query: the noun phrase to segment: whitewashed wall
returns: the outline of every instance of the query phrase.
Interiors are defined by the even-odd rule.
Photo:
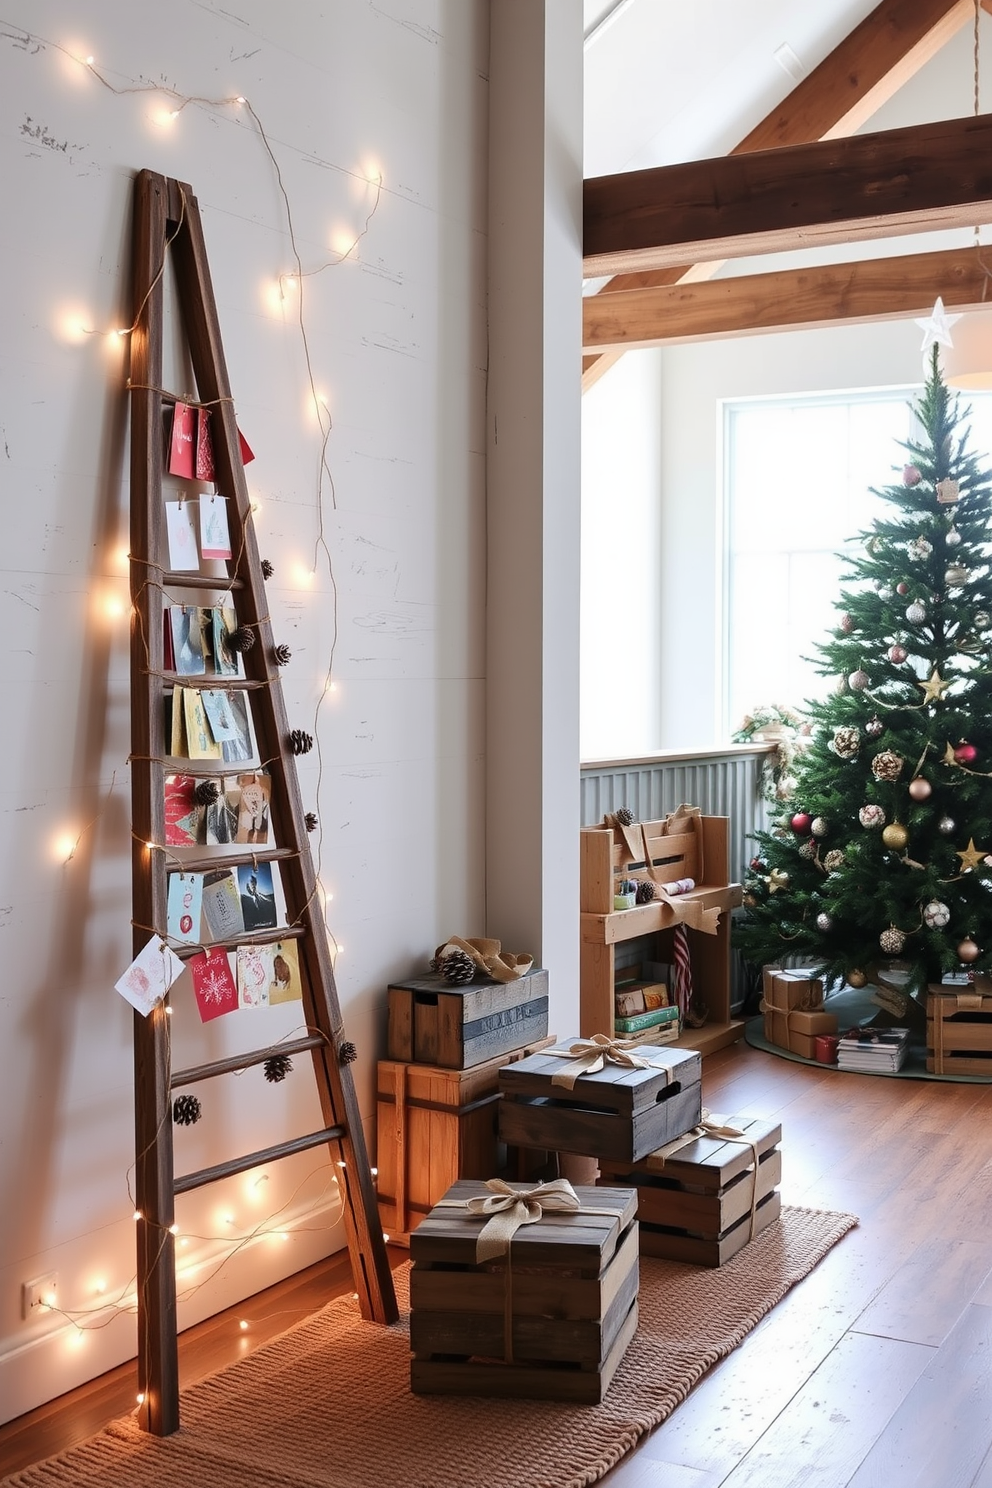
[[[131,176],[144,166],[191,183],[200,203],[240,422],[258,458],[249,468],[261,551],[276,567],[267,590],[276,633],[295,653],[283,677],[291,720],[310,728],[331,645],[330,579],[322,562],[313,581],[318,452],[292,295],[280,306],[273,283],[293,263],[274,171],[252,122],[238,105],[177,104],[148,83],[215,100],[245,95],[259,115],[283,174],[305,265],[319,266],[362,227],[374,197],[366,176],[382,171],[382,200],[351,260],[306,281],[306,318],[316,379],[335,419],[328,451],[338,506],[323,513],[339,592],[337,687],[319,714],[323,758],[301,760],[302,791],[323,822],[322,860],[347,1028],[362,1052],[356,1075],[368,1118],[389,977],[412,972],[441,937],[483,925],[485,224],[488,7],[483,0],[350,0],[274,7],[263,0],[88,0],[10,0],[0,27],[0,147],[5,188],[0,315],[0,609],[5,645],[0,791],[4,838],[0,884],[0,1418],[9,1418],[133,1353],[134,1317],[95,1313],[82,1333],[59,1318],[20,1320],[20,1282],[57,1270],[61,1306],[77,1313],[126,1293],[133,1269],[130,1010],[112,989],[129,958],[128,705],[125,343],[105,333],[130,319],[126,288]],[[180,1277],[183,1323],[196,1320],[338,1246],[334,1185],[312,1153],[182,1201],[180,1264],[212,1263]],[[204,1121],[176,1138],[181,1169],[279,1139],[316,1117],[304,1063],[283,1086],[266,1087],[259,1071],[203,1088]],[[209,1058],[259,1041],[237,1014],[200,1030],[189,992],[177,991],[176,1059]],[[237,1235],[276,1229],[212,1273]],[[267,1014],[266,1038],[293,1028],[293,1009]],[[114,93],[73,59],[92,55]]]

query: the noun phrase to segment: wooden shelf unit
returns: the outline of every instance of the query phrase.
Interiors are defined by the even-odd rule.
[[[632,859],[622,837],[610,828],[582,828],[580,836],[580,1030],[583,1036],[614,1032],[615,947],[619,943],[650,934],[658,935],[658,959],[672,961],[672,901],[663,898],[627,910],[612,910],[615,879],[645,867]],[[742,885],[729,883],[728,818],[703,816],[698,820],[706,880],[685,896],[705,908],[721,910],[718,932],[712,935],[688,928],[694,988],[709,1009],[709,1018],[701,1029],[686,1029],[677,1044],[707,1054],[738,1040],[744,1033],[744,1021],[730,1017],[730,911],[742,902]],[[663,837],[664,822],[644,823],[657,879],[671,882],[683,877],[698,878],[699,847],[694,834]]]

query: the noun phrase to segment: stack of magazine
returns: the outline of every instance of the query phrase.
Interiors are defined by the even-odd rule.
[[[838,1066],[842,1071],[894,1073],[901,1068],[908,1054],[910,1033],[908,1028],[897,1027],[889,1029],[852,1029],[840,1038],[838,1046]]]

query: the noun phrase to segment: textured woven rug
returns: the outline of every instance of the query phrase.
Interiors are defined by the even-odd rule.
[[[528,1401],[414,1397],[409,1391],[409,1345],[404,1322],[388,1329],[363,1323],[351,1298],[340,1298],[286,1334],[182,1395],[182,1430],[164,1440],[143,1435],[130,1417],[114,1423],[91,1441],[5,1480],[0,1488],[64,1485],[74,1488],[332,1488],[576,1488],[596,1482],[650,1430],[667,1417],[711,1365],[727,1354],[857,1221],[850,1215],[785,1207],[780,1218],[722,1269],[712,1270],[641,1258],[640,1327],[601,1406],[583,1407]],[[405,1267],[395,1274],[403,1305],[408,1272]]]

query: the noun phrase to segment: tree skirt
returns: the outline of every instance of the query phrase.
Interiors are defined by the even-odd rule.
[[[132,1417],[118,1421],[85,1444],[4,1480],[2,1488],[66,1485],[75,1488],[178,1488],[436,1488],[575,1488],[596,1482],[649,1431],[667,1417],[711,1365],[732,1351],[783,1296],[858,1222],[852,1215],[786,1207],[777,1221],[719,1271],[642,1257],[639,1328],[602,1405],[589,1407],[529,1401],[418,1397],[410,1393],[407,1319],[390,1328],[362,1322],[352,1297],[339,1298],[291,1331],[182,1395],[182,1430],[162,1440],[141,1433]],[[407,1304],[408,1266],[395,1273],[402,1306]]]

